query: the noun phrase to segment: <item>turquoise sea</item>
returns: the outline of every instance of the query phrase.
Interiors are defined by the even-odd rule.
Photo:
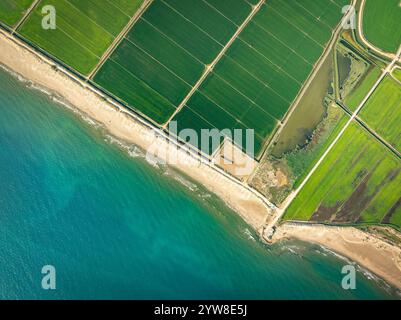
[[[146,162],[134,145],[123,148],[98,126],[30,85],[0,69],[0,299],[191,299],[250,298],[321,299],[398,298],[395,290],[365,272],[357,271],[357,290],[343,290],[341,286],[341,268],[348,262],[316,246],[291,241],[270,247],[262,244],[244,223],[220,201],[200,187],[166,167]],[[56,290],[43,290],[41,269],[45,265],[53,265],[56,269]]]

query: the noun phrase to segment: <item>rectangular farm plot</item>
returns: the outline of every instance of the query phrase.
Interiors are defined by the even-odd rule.
[[[101,58],[104,53],[138,9],[143,0],[138,0],[130,1],[120,0],[111,2],[106,0],[42,0],[19,30],[20,34],[63,62],[70,66],[82,74],[87,75],[94,68]],[[47,5],[55,6],[56,12],[56,29],[52,29],[46,30],[42,28],[42,8]]]
[[[155,0],[143,14],[95,76],[94,81],[110,93],[123,100],[126,104],[139,111],[161,125],[165,124],[205,71],[207,65],[213,62],[220,52],[236,31],[238,26],[220,12],[203,0]],[[137,94],[125,94],[123,98],[120,93],[122,87],[127,86],[124,82],[129,79],[141,86],[147,93]],[[248,17],[252,6],[240,0],[244,5],[244,15]],[[122,74],[121,79],[112,76],[112,81],[108,79],[108,72]],[[143,107],[144,97],[147,97]],[[123,75],[123,69],[127,75]]]
[[[363,129],[354,122],[337,143],[286,211],[284,219],[289,220],[307,220],[334,223],[367,222],[400,224],[401,220],[400,200],[401,190],[401,161]]]
[[[235,140],[234,141],[236,145],[246,151],[252,150],[246,148],[260,148],[264,139],[256,134],[252,142],[252,146],[247,146],[246,135],[246,131],[247,127],[242,123],[233,117],[224,110],[215,105],[215,104],[206,97],[200,93],[196,93],[189,106],[185,106],[182,111],[177,114],[173,120],[175,121],[178,127],[178,132],[187,129],[194,129],[200,138],[202,134],[202,130],[218,130],[222,133],[229,133],[228,137]],[[201,141],[197,141],[196,147],[198,147],[203,152],[210,155],[215,152],[218,147],[219,146],[210,144],[208,148],[202,148]],[[233,135],[235,129],[241,129],[241,134],[239,138]],[[224,135],[222,135],[220,141],[221,144],[224,139]],[[250,156],[254,156],[251,153]]]
[[[25,13],[31,6],[34,0],[2,0],[0,3],[0,21],[9,26],[12,27],[18,23],[22,18]]]
[[[174,112],[175,108],[168,100],[135,76],[122,67],[122,66],[109,59],[96,75],[96,82],[104,88],[112,88],[112,92],[108,92],[123,102],[135,101],[136,110],[153,120],[158,122],[162,122]],[[120,84],[117,86],[113,85],[116,83]]]
[[[330,0],[314,1],[306,1],[301,3],[291,0],[271,0],[265,2],[231,45],[198,90],[205,98],[212,102],[211,108],[218,108],[223,110],[244,127],[255,130],[257,143],[256,154],[260,153],[265,142],[287,112],[331,37],[333,30],[340,21],[342,16],[341,7]],[[230,6],[226,1],[215,0],[207,0],[213,7],[224,12],[225,16],[236,22]],[[199,99],[199,95],[195,95],[188,101],[187,106],[196,111],[199,107],[198,103],[194,104],[193,99]],[[215,117],[211,122],[218,128],[223,126],[219,123],[225,120],[219,117]],[[190,123],[182,123],[181,127],[190,127]],[[204,115],[207,121],[212,120]],[[186,117],[180,120],[185,121]]]
[[[401,153],[401,84],[397,82],[389,76],[384,78],[379,86],[375,91],[361,111],[360,116],[367,124],[371,128]]]

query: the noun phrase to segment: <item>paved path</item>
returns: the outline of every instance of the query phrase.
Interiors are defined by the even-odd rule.
[[[17,25],[12,29],[12,34],[15,33],[26,20],[30,14],[36,7],[39,4],[40,0],[35,0],[32,4],[28,9]]]

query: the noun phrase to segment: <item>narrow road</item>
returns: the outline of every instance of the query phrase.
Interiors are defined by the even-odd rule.
[[[114,40],[113,42],[103,55],[100,60],[96,66],[92,71],[87,78],[88,79],[92,79],[97,72],[101,67],[114,51],[122,40],[126,35],[135,23],[149,6],[152,2],[154,0],[144,0],[143,4],[141,6],[137,11],[131,18],[127,24],[120,33]]]
[[[382,74],[359,105],[358,107],[333,141],[308,174],[298,188],[291,193],[286,199],[283,203],[281,207],[277,211],[276,216],[272,219],[267,228],[275,226],[281,218],[285,212],[288,207],[296,197],[306,184],[339,140],[342,137],[346,130],[350,125],[356,118],[361,110],[375,90],[379,85],[386,75],[390,73],[395,63],[400,59],[401,55],[401,45],[400,47],[391,63],[383,70]]]
[[[28,9],[24,15],[14,28],[12,30],[12,34],[14,34],[26,20],[30,14],[36,7],[39,4],[40,0],[35,0],[32,4]]]
[[[237,30],[231,38],[227,43],[222,49],[212,63],[206,66],[205,70],[202,75],[187,95],[182,101],[173,114],[163,126],[162,128],[165,129],[178,112],[183,108],[192,96],[198,89],[207,77],[213,70],[215,66],[221,59],[232,44],[254,16],[259,11],[265,0],[261,0],[256,6],[254,6],[250,14]]]

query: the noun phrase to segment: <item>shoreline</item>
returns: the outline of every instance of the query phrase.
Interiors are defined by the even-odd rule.
[[[351,260],[362,267],[366,269],[396,288],[401,289],[401,248],[391,244],[378,237],[353,227],[328,226],[320,224],[297,223],[287,222],[278,227],[272,239],[272,243],[276,243],[288,239],[294,239],[319,245]]]
[[[102,125],[106,131],[115,138],[135,145],[146,152],[157,144],[157,158],[163,160],[173,157],[177,157],[181,160],[175,165],[167,164],[197,182],[224,201],[227,206],[237,213],[251,227],[258,233],[262,241],[266,240],[263,235],[266,226],[271,225],[279,209],[269,205],[268,200],[249,187],[235,180],[220,169],[198,159],[181,149],[177,151],[176,147],[164,139],[161,132],[150,127],[124,107],[105,99],[100,93],[93,89],[85,82],[69,74],[47,58],[0,29],[0,64],[4,64],[7,68],[26,79],[58,95],[84,115]],[[324,232],[316,226],[303,226],[289,227],[287,223],[278,227],[273,237],[273,243],[286,238],[292,238],[321,245],[349,258],[364,267],[389,283],[401,289],[401,249],[354,228],[355,232],[343,231],[350,228],[339,227],[327,228]],[[392,253],[398,252],[398,267],[392,262],[392,257],[388,255],[382,260],[383,251],[377,247],[378,241],[382,241]],[[365,259],[360,255],[361,249],[368,250],[370,259]],[[339,241],[338,234],[347,234],[348,239]],[[362,238],[369,239],[362,243],[354,243]],[[383,260],[390,264],[386,268],[383,264]],[[373,255],[378,254],[377,258]]]
[[[230,208],[236,212],[256,231],[261,234],[266,221],[272,214],[273,209],[259,196],[244,185],[229,178],[228,174],[224,174],[218,169],[190,155],[184,149],[179,149],[164,138],[161,133],[154,130],[134,118],[126,108],[110,102],[89,87],[89,85],[80,79],[71,77],[62,70],[54,66],[56,64],[40,54],[28,49],[25,45],[0,29],[0,63],[22,77],[62,97],[68,103],[90,118],[102,125],[111,135],[126,142],[134,144],[149,154],[154,154],[159,160],[168,162],[167,164],[188,176],[222,199]],[[170,164],[168,159],[177,159],[176,164]]]

